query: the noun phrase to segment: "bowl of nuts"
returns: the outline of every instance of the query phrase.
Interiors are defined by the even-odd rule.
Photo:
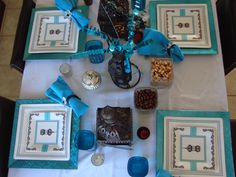
[[[173,74],[173,60],[170,58],[153,58],[151,61],[151,84],[152,86],[156,86],[159,88],[163,88],[171,85],[173,80],[174,75]]]
[[[141,111],[146,111],[155,110],[157,106],[157,90],[155,88],[149,87],[138,87],[140,88],[136,88],[134,92],[134,100],[135,108]]]

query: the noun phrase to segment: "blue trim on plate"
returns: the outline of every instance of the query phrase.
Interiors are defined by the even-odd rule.
[[[12,132],[11,143],[8,166],[10,168],[30,168],[51,169],[77,169],[78,167],[78,149],[76,144],[74,140],[76,134],[79,130],[80,119],[76,118],[76,115],[72,112],[71,126],[70,147],[70,159],[67,161],[60,161],[40,160],[18,160],[14,159],[14,151],[16,136],[17,125],[18,119],[19,109],[21,104],[57,104],[57,103],[49,99],[18,99],[20,100],[16,100],[16,102]]]
[[[202,118],[214,118],[218,117],[222,118],[223,122],[224,132],[224,145],[225,151],[226,171],[226,176],[229,177],[235,177],[234,171],[234,167],[232,151],[231,133],[230,124],[230,116],[229,112],[225,112],[205,111],[201,111],[181,110],[158,110],[156,113],[156,120],[157,128],[156,133],[157,131],[157,145],[156,160],[157,158],[156,166],[157,170],[159,169],[163,169],[164,157],[164,119],[166,116],[181,117],[192,117],[201,119]]]
[[[211,48],[181,48],[184,54],[208,54],[212,55],[217,54],[218,54],[218,48],[216,34],[215,27],[215,23],[212,6],[211,1],[212,0],[156,0],[154,1],[150,1],[149,7],[150,19],[150,27],[156,29],[157,29],[157,12],[156,5],[159,4],[207,4],[208,10],[209,29],[210,36],[211,40]]]
[[[50,7],[46,8],[36,8],[32,10],[29,28],[26,43],[24,53],[24,60],[53,60],[64,59],[62,60],[69,59],[77,59],[72,57],[72,56],[77,53],[29,53],[28,54],[31,35],[34,19],[35,12],[39,11],[58,10],[57,8],[53,7]],[[79,31],[78,49],[77,52],[81,52],[85,50],[85,45],[87,38],[87,34],[84,32]],[[86,6],[80,6],[76,9],[83,11],[81,13],[86,17],[88,17],[88,7]],[[79,59],[81,59],[80,57]]]

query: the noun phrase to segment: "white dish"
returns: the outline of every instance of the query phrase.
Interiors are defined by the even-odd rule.
[[[157,29],[165,34],[170,40],[179,45],[183,48],[211,48],[211,42],[209,28],[208,13],[206,4],[157,4]]]
[[[193,177],[202,176],[215,176],[226,177],[225,166],[224,144],[223,129],[223,123],[221,118],[195,118],[191,117],[187,118],[175,117],[165,117],[164,130],[164,168],[170,170],[174,176],[185,175],[186,177],[195,176]]]
[[[36,11],[34,16],[34,20],[32,28],[29,46],[29,53],[73,53],[77,52],[78,46],[79,31],[74,22],[72,22],[71,18],[66,18],[63,13],[62,11],[56,10],[50,10],[46,11]]]
[[[17,127],[16,140],[14,152],[14,159],[37,160],[70,160],[70,133],[72,109],[59,104],[22,104],[19,109],[18,122]]]

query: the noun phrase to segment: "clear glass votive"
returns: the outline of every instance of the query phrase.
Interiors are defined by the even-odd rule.
[[[59,70],[62,75],[66,77],[71,77],[72,75],[72,69],[71,65],[67,64],[68,63],[63,63],[62,65],[61,63]]]

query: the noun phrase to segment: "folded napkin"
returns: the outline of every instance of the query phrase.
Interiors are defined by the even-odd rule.
[[[179,62],[183,60],[184,58],[183,54],[181,50],[178,45],[172,44],[172,42],[166,38],[164,34],[156,30],[150,28],[146,28],[144,31],[144,34],[143,41],[148,40],[152,40],[152,43],[138,49],[138,53],[141,55],[155,56],[164,58],[169,57],[173,58],[174,62]]]
[[[89,20],[76,10],[77,2],[79,0],[55,0],[55,5],[56,3],[57,8],[65,12],[68,16],[72,18],[72,19],[80,29],[86,26],[89,22]]]
[[[62,78],[60,75],[57,79],[50,87],[45,93],[46,96],[55,101],[59,103],[64,104],[72,108],[72,109],[76,115],[77,119],[78,118],[84,114],[88,109],[88,105],[87,105],[84,103],[76,96],[74,94],[70,88],[67,84]]]
[[[173,177],[171,173],[168,171],[167,170],[159,169],[156,174],[156,177]]]

